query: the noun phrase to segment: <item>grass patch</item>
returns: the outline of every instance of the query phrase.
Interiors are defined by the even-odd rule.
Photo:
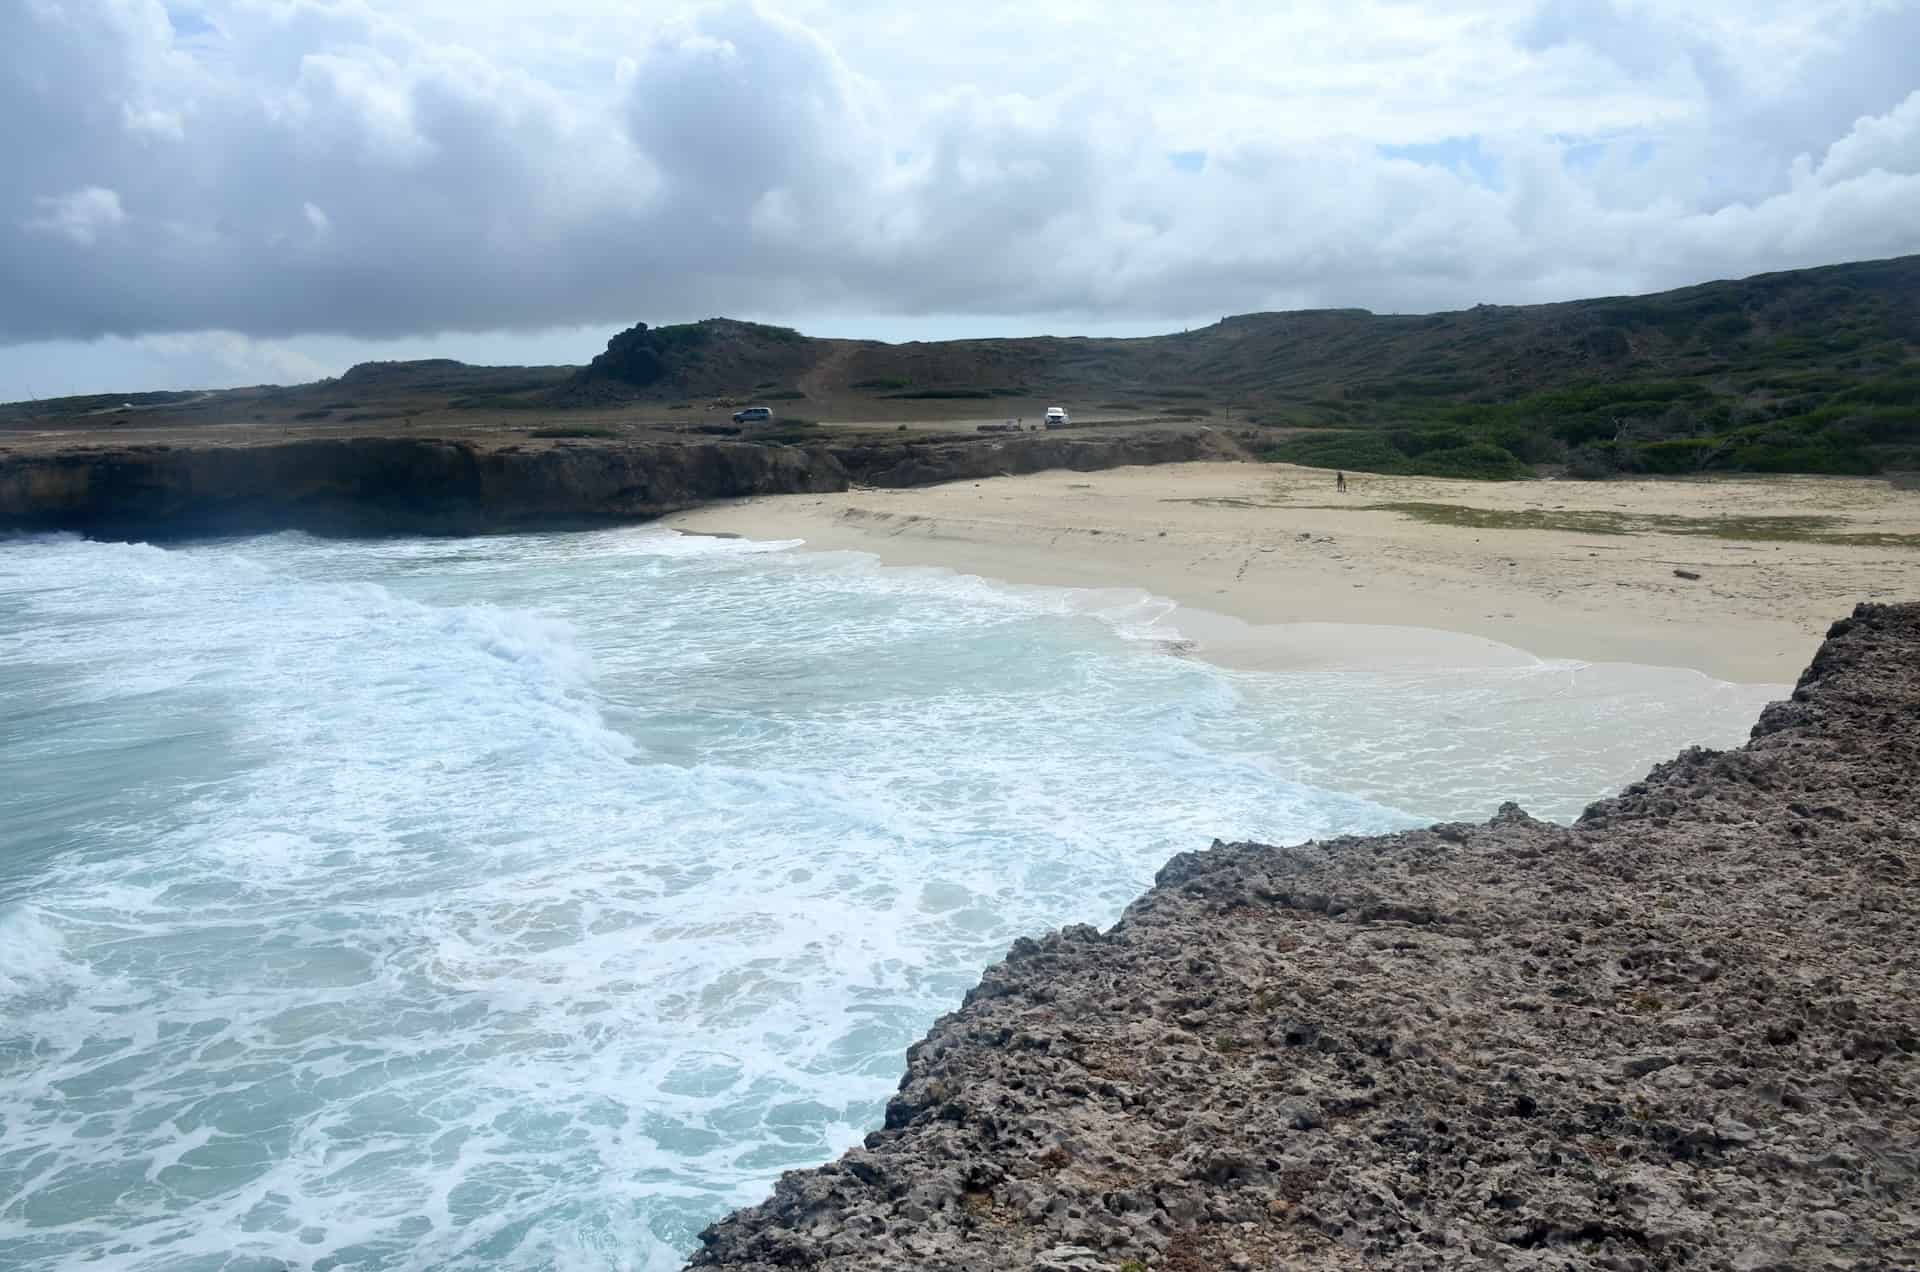
[[[897,391],[911,388],[911,379],[896,377],[871,377],[850,383],[850,387],[855,389],[879,391]]]
[[[529,398],[493,393],[464,396],[452,399],[447,404],[450,409],[467,410],[514,410],[521,411],[545,408],[550,404]]]
[[[1602,535],[1630,535],[1651,533],[1745,541],[1827,543],[1860,546],[1920,548],[1920,535],[1871,532],[1837,532],[1841,518],[1816,515],[1760,515],[1698,518],[1663,514],[1633,514],[1601,510],[1498,510],[1429,502],[1383,502],[1356,506],[1361,510],[1395,511],[1426,523],[1478,529],[1543,530]],[[1325,505],[1338,510],[1344,505]]]
[[[535,438],[556,439],[611,439],[619,435],[616,430],[604,427],[582,426],[547,426],[530,430],[528,436]]]
[[[784,389],[764,393],[758,396],[764,401],[781,401],[804,400],[807,395],[802,391],[795,389]]]
[[[817,422],[790,418],[781,422],[777,427],[748,434],[745,439],[756,444],[777,445],[795,444],[818,439]]]
[[[953,388],[951,389],[925,389],[888,393],[883,396],[890,399],[939,400],[967,400],[992,398],[995,394],[994,390],[970,388]]]

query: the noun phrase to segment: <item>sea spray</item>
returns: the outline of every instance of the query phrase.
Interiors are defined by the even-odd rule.
[[[1487,814],[1504,798],[1559,816],[1685,743],[1737,741],[1765,692],[1674,674],[1544,664],[1447,672],[1231,673],[1164,653],[1166,611],[1151,598],[1004,587],[935,570],[882,570],[863,557],[633,529],[573,535],[329,543],[292,534],[168,550],[57,537],[0,543],[0,1267],[188,1270],[245,1266],[671,1268],[705,1222],[760,1195],[780,1170],[829,1158],[875,1125],[908,1047],[1016,937],[1070,922],[1109,923],[1168,856],[1221,837],[1283,841]]]

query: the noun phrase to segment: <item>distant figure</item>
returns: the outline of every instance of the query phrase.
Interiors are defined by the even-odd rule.
[[[1347,489],[1347,483],[1343,472],[1336,472],[1336,488],[1337,492],[1344,493]]]

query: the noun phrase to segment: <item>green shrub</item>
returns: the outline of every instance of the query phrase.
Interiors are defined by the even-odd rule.
[[[1348,432],[1335,435],[1293,439],[1269,451],[1265,458],[1322,468],[1345,469],[1394,475],[1424,475],[1489,480],[1507,480],[1532,476],[1531,468],[1505,449],[1485,442],[1471,441],[1410,455],[1395,445],[1388,435],[1377,432]]]
[[[1745,313],[1729,312],[1714,315],[1701,324],[1700,330],[1707,339],[1714,342],[1724,342],[1737,339],[1751,331],[1753,325],[1751,320]]]
[[[1736,449],[1731,456],[1731,466],[1744,471],[1776,473],[1815,473],[1845,475],[1870,475],[1878,469],[1871,457],[1859,450],[1812,446],[1790,446],[1771,443],[1761,443]]]
[[[993,391],[986,389],[964,388],[924,389],[890,393],[883,395],[890,399],[956,400],[987,399],[994,396]]]
[[[1835,402],[1883,405],[1920,407],[1920,371],[1886,377],[1855,385],[1836,395]]]
[[[1639,462],[1637,467],[1647,472],[1672,475],[1699,472],[1727,446],[1724,438],[1686,438],[1644,443],[1639,444],[1635,449]]]
[[[1400,471],[1407,459],[1383,434],[1369,432],[1343,432],[1335,435],[1295,439],[1284,443],[1267,454],[1272,459],[1315,467],[1391,473]]]
[[[1429,452],[1458,449],[1468,446],[1473,440],[1457,430],[1441,430],[1424,432],[1402,429],[1389,433],[1389,439],[1395,448],[1407,456],[1416,457]]]
[[[1532,469],[1506,450],[1486,442],[1474,442],[1457,448],[1429,451],[1414,459],[1409,471],[1423,475],[1466,478],[1480,480],[1514,480],[1533,476]]]
[[[1590,446],[1584,446],[1570,451],[1564,472],[1566,477],[1573,480],[1590,481],[1604,480],[1617,475],[1618,471],[1612,464],[1610,454],[1601,448]]]

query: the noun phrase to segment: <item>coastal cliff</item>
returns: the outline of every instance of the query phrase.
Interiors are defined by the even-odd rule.
[[[0,457],[0,529],[74,531],[102,537],[152,538],[297,529],[329,534],[428,533],[463,534],[505,529],[642,520],[727,496],[845,489],[846,473],[829,457],[800,450],[725,443],[516,447],[457,440],[365,437],[248,445],[131,446]]]
[[[1790,698],[1765,710],[1744,748],[1687,751],[1563,828],[1506,805],[1492,821],[1286,847],[1230,843],[1174,858],[1110,932],[1075,926],[1039,941],[1024,939],[913,1049],[882,1128],[834,1164],[783,1176],[770,1199],[709,1227],[693,1268],[1014,1269],[1199,1272],[1231,1268],[1880,1269],[1920,1265],[1920,605],[1864,606],[1833,628]]]
[[[70,531],[110,538],[164,538],[293,530],[339,535],[409,533],[460,534],[643,521],[710,502],[757,495],[846,490],[851,480],[898,487],[1063,467],[1086,471],[1131,464],[1242,457],[1226,435],[1203,429],[1167,429],[1092,435],[833,443],[830,433],[807,446],[682,439],[552,442],[470,438],[357,436],[154,444],[83,444],[0,451],[0,531]]]

